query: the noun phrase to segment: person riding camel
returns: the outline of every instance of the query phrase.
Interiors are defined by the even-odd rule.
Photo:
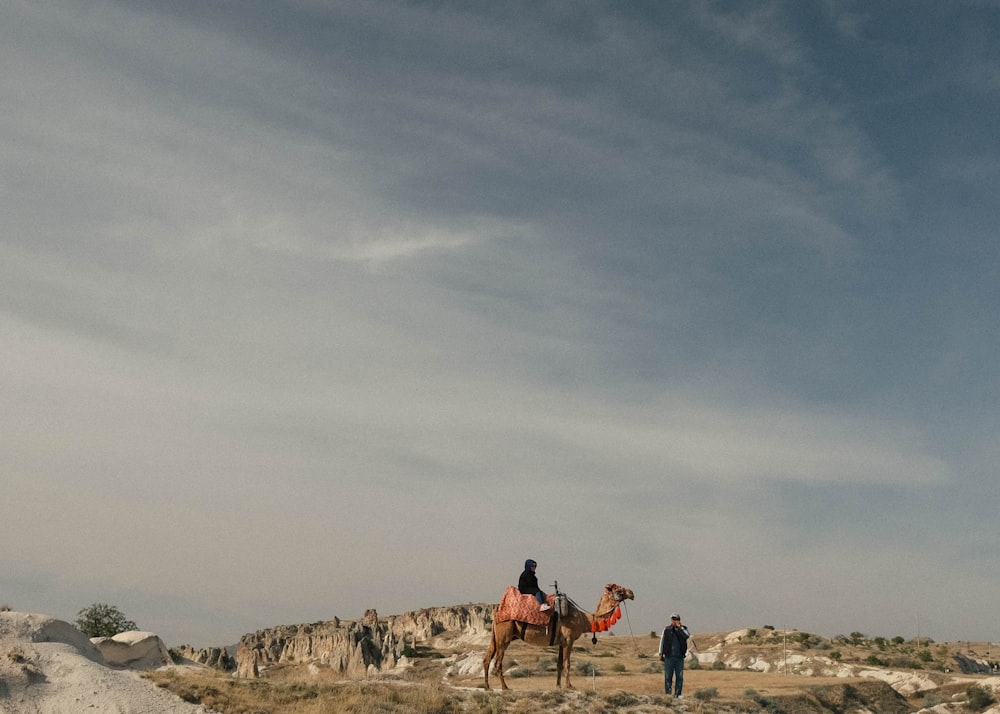
[[[546,601],[547,595],[540,589],[535,571],[537,567],[537,562],[532,559],[525,560],[524,571],[520,574],[518,589],[520,593],[534,595],[540,605],[540,611],[548,611],[550,608]]]

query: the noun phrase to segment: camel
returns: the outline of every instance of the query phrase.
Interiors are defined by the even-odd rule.
[[[544,626],[510,621],[497,622],[495,608],[491,642],[483,660],[485,690],[490,690],[489,671],[491,660],[495,659],[494,672],[499,678],[503,690],[509,689],[503,674],[503,662],[506,649],[514,639],[521,639],[527,644],[545,647],[558,646],[559,650],[557,663],[556,686],[560,689],[564,671],[566,689],[573,689],[570,679],[570,658],[574,642],[584,633],[601,631],[617,620],[620,602],[635,597],[630,589],[610,583],[605,588],[594,613],[585,613],[567,598],[566,614],[560,616],[556,623],[557,631],[550,644],[550,634]],[[596,633],[592,640],[596,644]]]

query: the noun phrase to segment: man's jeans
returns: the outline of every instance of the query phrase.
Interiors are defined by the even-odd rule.
[[[674,696],[682,696],[683,679],[684,657],[672,657],[668,656],[663,661],[664,671],[665,693],[671,695],[671,679],[674,678],[675,682],[675,687],[673,693]]]

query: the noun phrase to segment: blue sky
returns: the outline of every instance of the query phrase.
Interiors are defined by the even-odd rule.
[[[996,2],[757,2],[514,3],[416,2],[36,2],[15,0],[0,7],[4,231],[0,235],[0,434],[6,455],[0,504],[0,602],[69,619],[90,602],[111,602],[171,644],[223,645],[261,627],[498,599],[528,556],[538,560],[540,579],[593,606],[606,582],[624,583],[637,594],[617,632],[647,634],[678,609],[695,632],[777,625],[821,633],[997,640],[997,434],[1000,181],[1000,5]]]

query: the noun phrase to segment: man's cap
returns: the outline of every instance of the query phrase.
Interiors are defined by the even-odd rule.
[[[672,613],[670,617],[673,620],[680,620],[681,618],[679,614],[677,613]]]

